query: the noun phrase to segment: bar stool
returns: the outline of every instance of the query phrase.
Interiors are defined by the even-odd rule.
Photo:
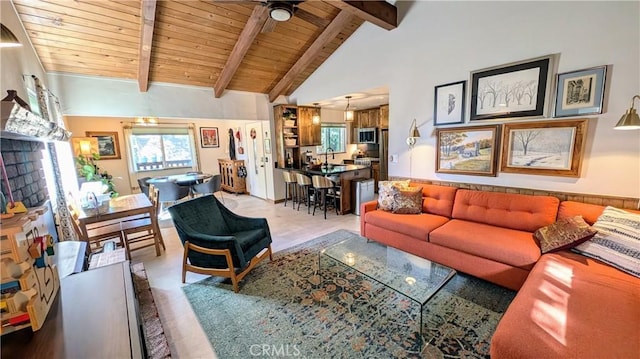
[[[334,206],[336,209],[336,214],[338,214],[338,205],[337,201],[338,199],[334,182],[327,178],[319,175],[314,175],[312,178],[312,182],[315,193],[314,194],[314,206],[313,215],[315,215],[315,211],[319,198],[320,200],[320,205],[324,207],[324,218],[326,219],[327,206],[329,197],[333,197],[334,201]]]
[[[301,173],[295,173],[298,187],[298,192],[299,196],[298,201],[298,212],[301,203],[303,202],[303,198],[308,210],[308,215],[310,212],[310,208],[311,200],[310,200],[312,188],[312,182],[311,178]]]
[[[287,171],[283,171],[283,175],[285,184],[285,200],[284,205],[286,208],[287,201],[290,195],[291,196],[291,200],[293,204],[292,206],[295,211],[295,203],[297,199],[296,188],[297,181],[294,173]]]

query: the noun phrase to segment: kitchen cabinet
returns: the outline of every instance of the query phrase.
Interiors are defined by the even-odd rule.
[[[299,146],[314,146],[321,145],[321,122],[313,123],[313,116],[315,115],[320,116],[320,108],[314,107],[298,107],[298,130]]]
[[[380,106],[379,113],[379,127],[382,129],[388,129],[389,127],[389,104]]]
[[[294,105],[278,105],[274,107],[274,122],[276,146],[276,157],[274,163],[275,168],[300,168],[301,160],[299,140],[299,128],[298,107]]]

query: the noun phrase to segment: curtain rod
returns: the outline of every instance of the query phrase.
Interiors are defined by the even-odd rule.
[[[128,121],[121,121],[120,123],[124,125],[126,129],[128,125],[129,128],[136,127],[155,127],[167,125],[179,125],[183,127],[194,128],[195,128],[195,123],[181,123],[163,122],[159,122],[152,125],[146,125]]]

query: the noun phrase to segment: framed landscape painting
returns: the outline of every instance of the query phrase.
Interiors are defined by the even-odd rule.
[[[457,82],[441,85],[435,87],[434,107],[434,125],[443,125],[464,123],[465,103],[465,95],[466,81]]]
[[[201,127],[200,130],[201,148],[215,148],[219,147],[219,135],[217,127]]]
[[[504,129],[502,150],[501,171],[513,173],[572,177],[579,177],[583,151],[587,130],[587,119],[578,119],[580,120],[534,122],[505,124]]]
[[[98,150],[101,160],[117,159],[121,159],[118,137],[118,132],[92,132],[88,131],[85,133],[87,137],[93,137],[97,138],[98,144]]]
[[[436,129],[437,145],[436,172],[441,173],[490,176],[496,176],[498,146],[500,125],[491,125],[489,126],[459,127],[458,128]]]
[[[600,114],[603,110],[603,102],[605,86],[606,70],[606,66],[599,67],[558,74],[555,108],[555,117],[561,117],[592,114]]]
[[[471,79],[471,121],[494,119],[544,117],[548,112],[548,106],[550,95],[550,91],[557,55],[549,55],[543,57],[472,72]]]

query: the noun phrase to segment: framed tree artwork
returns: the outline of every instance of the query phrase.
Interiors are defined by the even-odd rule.
[[[93,137],[97,138],[98,144],[98,150],[101,160],[121,159],[118,137],[118,132],[93,132],[87,131],[86,134],[87,137]]]
[[[500,125],[490,125],[488,126],[481,126],[448,128],[444,129],[440,128],[436,129],[437,145],[436,172],[441,173],[490,176],[496,176],[498,146]]]
[[[605,89],[606,66],[599,67],[558,74],[554,117],[559,117],[574,116],[592,114],[599,114],[603,112],[603,101]]]
[[[219,148],[219,135],[217,127],[201,127],[200,130],[201,148]]]
[[[464,123],[465,105],[465,98],[466,80],[457,82],[441,85],[435,87],[434,106],[434,126],[443,125]]]
[[[579,177],[588,123],[587,119],[579,119],[577,120],[512,123],[504,125],[501,166],[500,170],[504,172],[526,174],[573,177]]]
[[[550,91],[557,59],[557,55],[550,55],[542,57],[476,71],[471,73],[471,121],[494,119],[544,117],[548,113]]]

